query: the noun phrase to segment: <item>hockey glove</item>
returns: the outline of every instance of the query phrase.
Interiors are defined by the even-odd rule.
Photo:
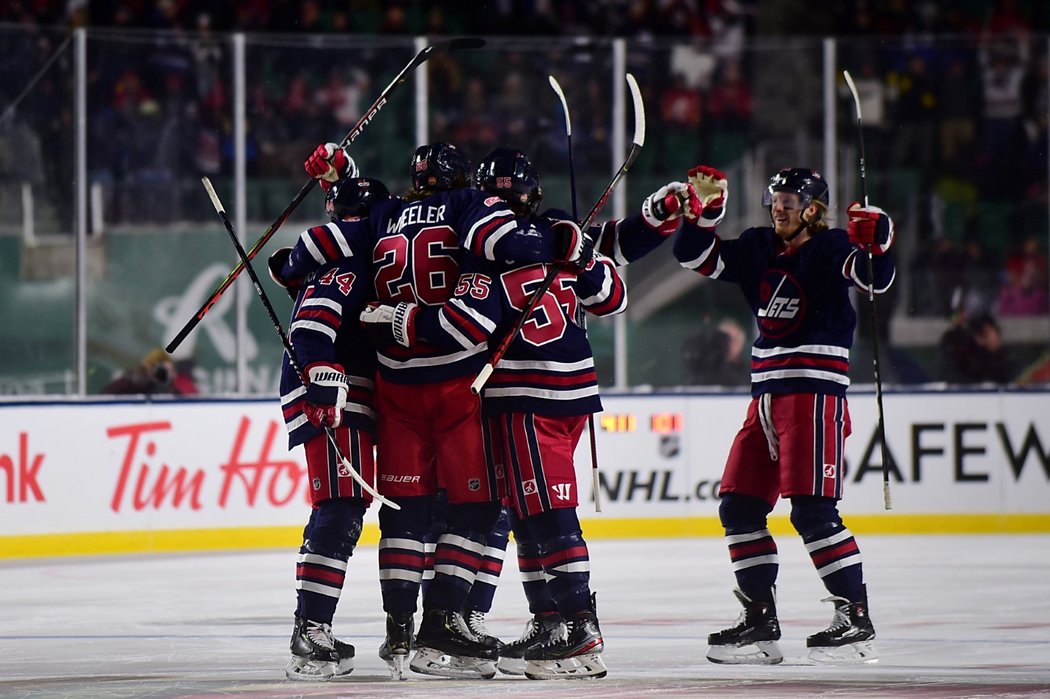
[[[645,221],[654,228],[664,228],[666,223],[677,219],[684,215],[688,218],[695,219],[700,213],[701,207],[694,190],[689,184],[678,182],[672,182],[662,187],[645,199],[642,206],[642,214]]]
[[[363,327],[376,347],[386,347],[395,342],[403,347],[412,347],[416,342],[415,318],[418,311],[417,305],[413,303],[403,302],[393,305],[386,305],[372,302],[368,304],[361,313],[359,317]]]
[[[580,269],[585,269],[593,257],[595,241],[585,234],[576,223],[570,220],[555,220],[550,223],[558,242],[558,249],[562,251],[556,261],[573,264]]]
[[[343,367],[337,364],[315,363],[306,368],[308,382],[306,388],[304,413],[308,421],[316,427],[339,427],[347,399],[348,378],[344,372]]]
[[[883,255],[891,248],[895,233],[893,221],[882,209],[872,206],[864,207],[858,202],[853,202],[847,209],[848,220],[847,231],[850,242],[865,249],[870,245],[873,254],[877,256]]]
[[[713,167],[701,165],[690,169],[688,173],[689,183],[693,186],[703,208],[696,225],[702,228],[713,228],[721,222],[725,214],[725,208],[728,198],[728,184],[725,174]]]
[[[282,270],[285,266],[292,251],[292,247],[283,247],[274,251],[269,257],[267,263],[270,276],[273,281],[287,292],[293,301],[296,300],[299,291],[302,285],[302,280],[290,279],[285,279],[282,274]]]
[[[304,167],[311,177],[330,183],[349,177],[357,177],[359,172],[355,162],[344,149],[335,143],[328,143],[317,146],[313,153],[304,163]]]

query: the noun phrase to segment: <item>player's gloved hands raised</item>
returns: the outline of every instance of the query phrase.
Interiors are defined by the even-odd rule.
[[[349,380],[341,365],[317,362],[306,367],[307,380],[304,413],[308,421],[315,426],[337,428],[341,423],[343,410],[347,400],[347,389]]]
[[[585,234],[575,222],[570,220],[556,220],[551,222],[551,227],[555,234],[558,248],[561,252],[557,261],[573,264],[581,269],[586,268],[593,257],[595,241]]]
[[[873,254],[878,256],[886,253],[892,245],[895,233],[893,221],[881,208],[873,206],[864,206],[859,202],[853,202],[847,209],[848,220],[847,231],[850,242],[866,249],[870,246]]]
[[[704,228],[712,228],[718,225],[724,217],[726,210],[725,206],[728,200],[728,182],[724,173],[710,166],[701,165],[688,170],[688,181],[693,187],[702,206],[702,211],[697,221],[698,226]]]
[[[367,305],[359,317],[363,327],[377,347],[383,347],[388,346],[395,342],[404,347],[412,347],[416,342],[415,318],[419,308],[415,303],[401,302],[395,305],[388,305],[372,302]]]
[[[672,182],[662,187],[645,199],[642,206],[642,216],[651,227],[660,228],[667,222],[676,220],[684,215],[688,218],[693,219],[700,215],[701,205],[692,186],[686,183],[678,182]]]
[[[357,177],[359,173],[356,164],[346,151],[337,144],[332,142],[318,145],[313,153],[304,163],[304,167],[310,176],[328,183],[332,183],[347,177]]]

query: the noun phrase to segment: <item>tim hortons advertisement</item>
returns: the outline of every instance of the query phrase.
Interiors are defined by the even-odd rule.
[[[277,400],[236,401],[76,402],[53,404],[0,404],[0,537],[42,534],[303,525],[308,505],[308,482],[301,447],[289,452]],[[886,395],[884,400],[893,509],[895,514],[1050,514],[1050,420],[1046,393],[920,393]],[[670,395],[606,397],[604,413],[595,417],[602,518],[716,517],[720,474],[733,437],[742,422],[749,398],[742,395]],[[847,442],[846,508],[850,514],[884,514],[882,452],[877,439],[874,396],[861,393],[850,398],[853,432]],[[576,454],[582,518],[592,517],[592,453],[586,433]]]

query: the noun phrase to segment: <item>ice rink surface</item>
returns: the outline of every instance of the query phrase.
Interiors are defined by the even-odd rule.
[[[775,667],[719,666],[705,660],[707,633],[732,625],[741,609],[731,594],[733,581],[723,541],[713,538],[590,542],[593,575],[610,674],[605,679],[542,682],[501,675],[492,680],[453,681],[416,675],[394,683],[376,652],[384,632],[374,547],[361,547],[353,558],[334,625],[337,636],[357,646],[357,668],[345,679],[321,684],[288,682],[283,674],[294,606],[294,550],[227,554],[76,558],[0,562],[0,697],[168,698],[401,697],[814,697],[1050,697],[1050,535],[993,535],[985,536],[857,536],[864,557],[879,663],[844,667],[815,666],[804,663],[804,638],[828,626],[833,611],[798,538],[780,537],[779,613],[785,662]],[[507,641],[518,637],[527,617],[512,545],[488,627]]]

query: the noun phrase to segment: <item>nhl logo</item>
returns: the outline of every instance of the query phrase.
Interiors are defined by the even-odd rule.
[[[680,451],[680,438],[676,435],[664,435],[660,437],[659,448],[659,452],[662,457],[669,459],[679,455]]]
[[[321,488],[321,484],[320,479],[316,477],[312,479],[312,486],[313,490],[320,490]]]
[[[473,478],[475,479],[469,479],[467,484],[470,491],[475,492],[480,490],[481,484],[479,479]]]

